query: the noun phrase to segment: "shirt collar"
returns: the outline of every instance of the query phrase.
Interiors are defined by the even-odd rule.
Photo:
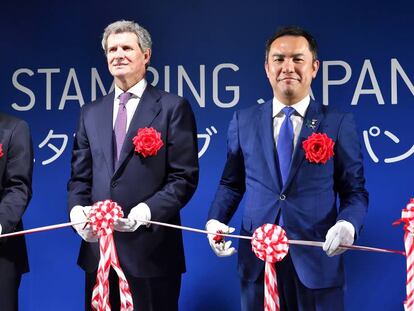
[[[147,81],[145,79],[141,79],[140,81],[129,89],[126,91],[132,94],[132,96],[137,98],[141,98],[144,91],[147,85]],[[115,99],[118,99],[119,97],[124,91],[122,90],[115,84]]]
[[[290,106],[291,107],[295,109],[297,115],[298,113],[303,119],[304,117],[307,109],[310,103],[310,96],[308,95],[298,102]],[[286,106],[274,97],[272,102],[273,112],[272,116],[273,118],[279,115],[284,107],[286,107]]]

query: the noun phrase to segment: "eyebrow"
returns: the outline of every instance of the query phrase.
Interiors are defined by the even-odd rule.
[[[286,55],[284,54],[275,53],[271,55],[273,56],[271,57],[286,57]],[[305,55],[302,53],[296,53],[298,54],[293,54],[292,57],[302,57]]]

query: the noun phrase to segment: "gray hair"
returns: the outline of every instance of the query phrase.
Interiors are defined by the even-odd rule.
[[[138,44],[142,52],[144,52],[152,47],[152,42],[151,37],[148,31],[137,23],[133,21],[120,20],[112,23],[107,26],[104,31],[102,41],[102,47],[106,54],[107,51],[107,40],[110,34],[118,34],[128,32],[134,33],[138,39]]]

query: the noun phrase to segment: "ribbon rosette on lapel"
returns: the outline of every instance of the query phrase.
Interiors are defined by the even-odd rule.
[[[333,147],[334,149],[335,142],[324,133],[313,133],[304,141],[303,141],[302,145],[305,151],[305,155],[306,159],[310,162],[325,164],[334,154]]]
[[[3,157],[4,153],[3,152],[3,146],[4,145],[0,144],[0,158]]]
[[[148,156],[152,156],[156,155],[159,150],[164,144],[161,138],[161,133],[156,130],[152,127],[146,127],[138,129],[137,134],[133,139],[133,143],[135,147],[135,151],[143,156],[144,158]]]

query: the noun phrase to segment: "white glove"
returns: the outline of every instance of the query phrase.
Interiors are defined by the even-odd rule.
[[[214,240],[215,234],[208,234],[209,243],[211,247],[215,254],[219,257],[227,257],[232,255],[237,252],[235,248],[231,246],[232,241],[225,242],[223,237],[222,241],[218,242]],[[235,228],[226,225],[214,219],[210,219],[206,224],[206,230],[210,232],[221,233],[230,233],[234,232]]]
[[[93,233],[92,229],[89,224],[86,224],[87,218],[88,218],[91,207],[92,206],[83,206],[77,205],[72,208],[72,209],[70,213],[70,218],[71,222],[85,222],[75,225],[73,225],[73,227],[76,231],[82,238],[84,240],[87,242],[96,242],[99,240],[98,239],[97,235]]]
[[[146,221],[151,220],[151,211],[146,203],[139,203],[138,205],[132,208],[127,218],[121,218],[117,219],[114,223],[114,230],[122,232],[133,232],[137,230],[141,225],[145,225],[150,226]]]
[[[2,233],[2,225],[0,223],[0,236]]]
[[[355,229],[353,225],[349,221],[340,220],[333,226],[329,229],[327,233],[325,242],[323,245],[323,249],[329,257],[341,254],[347,250],[339,247],[340,244],[345,245],[352,245],[354,241]]]

